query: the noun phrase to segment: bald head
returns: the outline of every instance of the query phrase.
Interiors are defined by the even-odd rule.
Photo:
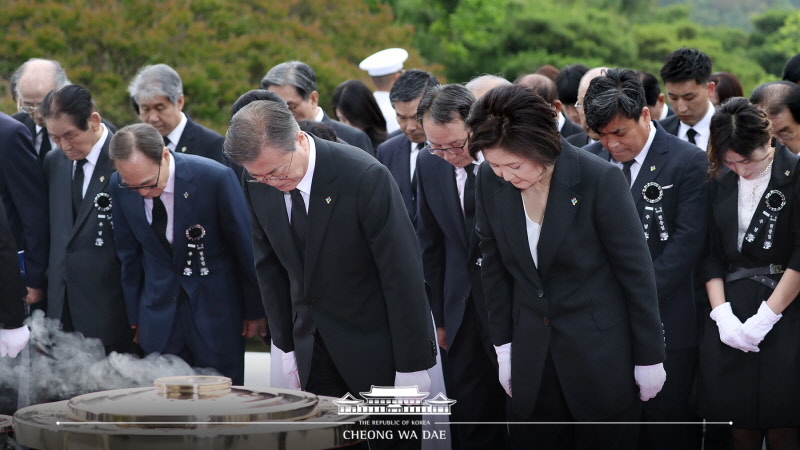
[[[595,140],[599,140],[599,136],[592,130],[588,128],[586,121],[584,110],[582,106],[584,98],[592,80],[605,74],[610,69],[606,67],[597,67],[586,72],[581,79],[578,90],[578,95],[577,104],[582,105],[578,109],[581,125],[590,138]]]
[[[29,60],[21,66],[13,76],[16,82],[15,87],[18,106],[30,114],[37,124],[44,127],[44,122],[39,112],[29,107],[37,107],[48,93],[53,90],[70,84],[62,67],[57,61],[35,58]]]
[[[478,100],[487,92],[497,86],[509,85],[512,83],[503,77],[492,75],[483,75],[473,79],[464,85]]]
[[[756,105],[766,113],[771,123],[771,132],[781,143],[785,145],[794,153],[800,153],[800,85],[787,81],[778,81],[765,83],[757,87],[750,96],[750,102]]]

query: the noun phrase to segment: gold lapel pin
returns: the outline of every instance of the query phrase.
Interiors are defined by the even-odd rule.
[[[100,176],[99,180],[100,182],[104,182],[105,178],[104,176]]]
[[[650,167],[650,171],[652,172],[656,170],[656,166],[655,165],[651,165]]]
[[[571,202],[573,206],[577,205],[578,201],[579,200],[575,197],[574,196],[571,200]]]
[[[189,193],[188,192],[184,192],[183,195],[185,199],[188,199],[189,195]]]
[[[329,195],[325,200],[327,204],[330,204],[332,201],[332,199]]]
[[[182,147],[181,152],[184,153],[187,151],[187,147],[183,146],[185,147]]]

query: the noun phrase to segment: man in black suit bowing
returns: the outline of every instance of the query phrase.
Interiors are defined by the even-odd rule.
[[[709,125],[715,109],[710,100],[715,90],[715,83],[711,81],[712,63],[709,57],[701,51],[684,47],[673,52],[666,59],[660,71],[660,75],[665,84],[669,102],[675,113],[659,122],[662,127],[669,133],[677,136],[681,139],[697,146],[703,150],[707,149],[710,132]]]
[[[498,381],[495,355],[488,332],[488,321],[480,272],[480,252],[474,224],[475,202],[475,176],[483,159],[479,152],[477,161],[472,158],[468,150],[468,131],[464,122],[476,97],[466,88],[457,84],[431,87],[419,101],[418,114],[430,144],[420,154],[417,165],[418,199],[418,234],[426,280],[431,288],[430,300],[436,324],[438,345],[447,351],[448,394],[459,402],[452,409],[454,422],[505,422],[506,395]],[[502,448],[507,437],[504,426],[474,425],[453,425],[455,447],[462,449]]]
[[[395,82],[390,93],[390,98],[402,133],[386,141],[378,146],[376,158],[387,167],[396,181],[413,224],[417,227],[416,218],[417,210],[416,205],[417,187],[416,174],[415,170],[420,149],[425,145],[426,139],[425,133],[421,123],[417,117],[417,108],[421,98],[426,91],[439,83],[435,76],[427,72],[417,69],[413,69],[403,73]]]
[[[301,131],[288,108],[276,102],[254,101],[233,116],[225,141],[225,154],[246,169],[244,191],[251,214],[256,270],[274,344],[286,353],[283,358],[284,373],[294,386],[318,394],[336,396],[370,391],[371,386],[416,386],[425,393],[431,384],[426,370],[435,364],[436,350],[416,236],[396,186],[386,168],[370,156],[353,147],[318,139]]]
[[[647,421],[691,421],[693,408],[688,404],[695,372],[697,352],[697,333],[693,286],[693,271],[703,251],[707,226],[708,201],[705,186],[708,162],[702,151],[668,133],[650,117],[642,84],[635,71],[625,69],[613,69],[591,82],[584,99],[584,109],[587,125],[600,135],[600,141],[584,148],[620,167],[628,181],[643,227],[654,266],[661,318],[663,323],[667,355],[665,366],[668,376],[662,394],[644,404],[644,416]],[[691,448],[687,427],[650,425],[642,428],[642,449],[664,449]]]
[[[130,84],[128,88],[135,110],[141,121],[155,127],[164,138],[165,145],[174,153],[186,153],[202,156],[227,165],[222,154],[223,137],[218,133],[194,122],[182,112],[185,102],[182,81],[178,73],[171,67],[165,64],[143,66]]]
[[[289,61],[277,65],[270,69],[261,80],[260,87],[276,93],[285,100],[297,121],[306,120],[326,123],[333,128],[337,136],[347,143],[361,149],[374,156],[375,152],[370,139],[364,131],[358,129],[329,118],[323,109],[318,106],[319,96],[315,72],[309,65],[299,61]]]
[[[113,134],[102,122],[90,93],[84,87],[69,85],[49,93],[43,100],[39,110],[58,149],[49,153],[45,160],[44,169],[49,189],[50,219],[50,245],[48,279],[48,315],[62,322],[65,331],[77,331],[102,341],[107,352],[134,352],[133,333],[128,324],[121,280],[121,263],[117,257],[111,220],[116,208],[111,201],[111,175],[115,171],[108,155],[109,144]]]

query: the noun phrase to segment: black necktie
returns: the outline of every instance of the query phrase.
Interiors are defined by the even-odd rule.
[[[167,146],[170,144],[170,140],[167,136],[163,136],[164,145]]]
[[[475,164],[470,162],[465,168],[467,178],[465,183],[463,197],[464,195],[464,204],[465,224],[467,228],[467,235],[469,236],[472,230],[474,224],[475,206],[475,177],[474,170]]]
[[[41,132],[42,136],[40,147],[38,150],[38,154],[41,161],[43,161],[46,154],[50,149],[51,151],[51,146],[49,136],[46,128],[42,128]]]
[[[415,169],[412,175],[411,184],[411,194],[412,200],[416,200],[417,190],[417,173],[416,169]],[[420,150],[424,147],[424,143],[417,143],[416,146],[416,150]]]
[[[290,196],[292,200],[291,217],[291,226],[296,245],[302,262],[304,259],[304,254],[306,241],[307,223],[307,214],[304,200],[301,193],[298,189],[295,189],[290,192]]]
[[[168,219],[166,209],[163,203],[158,196],[152,198],[153,202],[152,220],[151,227],[161,243],[169,253],[172,249],[166,235]]]
[[[73,220],[76,220],[83,198],[84,170],[82,169],[87,160],[83,159],[76,162],[72,182],[72,202]]]
[[[631,170],[631,166],[635,163],[635,159],[631,160],[623,163],[623,168],[622,170],[625,177],[629,186],[631,186],[632,178]]]
[[[695,138],[698,133],[697,132],[697,131],[690,127],[687,131],[687,139],[689,143],[696,145],[696,142]]]

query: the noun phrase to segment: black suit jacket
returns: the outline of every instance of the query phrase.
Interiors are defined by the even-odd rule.
[[[32,117],[27,112],[20,112],[13,115],[12,117],[24,124],[30,132],[32,137],[32,143],[35,139],[36,133],[36,124]],[[42,132],[44,132],[42,146],[38,155],[39,162],[43,164],[47,153],[51,150],[50,140],[45,127]],[[117,129],[113,124],[103,119],[101,119],[111,133],[116,133]],[[33,146],[34,154],[36,154],[36,150]]]
[[[561,136],[565,138],[581,133],[584,133],[582,126],[573,122],[568,118],[564,115],[565,122],[560,131]]]
[[[187,122],[178,142],[175,149],[175,153],[183,153],[196,155],[205,157],[227,165],[227,163],[223,156],[223,151],[224,137],[218,133],[194,122],[187,116]]]
[[[2,203],[0,203],[0,329],[13,329],[21,327],[25,318],[24,297],[27,292],[21,278],[16,247],[6,216]]]
[[[416,201],[417,193],[412,187],[410,169],[410,161],[411,143],[405,134],[401,134],[386,141],[379,146],[377,152],[377,160],[387,167],[395,180],[399,189],[410,218],[415,227],[417,226],[416,219],[417,212]]]
[[[326,123],[333,128],[338,138],[340,138],[348,144],[361,149],[365,151],[372,156],[375,156],[375,150],[369,137],[364,131],[337,121],[330,118],[323,110],[323,117],[322,122]]]
[[[579,148],[585,146],[589,144],[589,139],[588,134],[581,130],[580,132],[566,138],[567,142],[574,146]]]
[[[454,167],[443,159],[427,152],[421,152],[417,164],[418,196],[418,235],[426,281],[431,287],[430,303],[437,327],[445,327],[449,349],[459,329],[471,293],[484,329],[488,329],[483,288],[480,277],[478,240],[474,228],[466,230],[464,216],[457,190]]]
[[[266,184],[244,182],[243,187],[251,213],[257,275],[274,342],[284,352],[295,351],[302,385],[307,385],[316,330],[322,338],[332,359],[351,392],[367,392],[371,385],[390,386],[394,384],[395,372],[412,372],[428,369],[434,365],[436,350],[417,240],[398,190],[387,169],[376,160],[357,148],[312,137],[316,147],[316,161],[308,208],[308,230],[303,264],[294,244],[282,192]]]
[[[87,336],[101,339],[106,346],[123,343],[130,335],[121,281],[121,264],[117,256],[111,219],[116,207],[112,202],[111,211],[105,212],[98,209],[95,204],[95,199],[101,192],[110,196],[111,186],[110,182],[114,169],[108,157],[108,148],[113,134],[109,132],[103,145],[76,219],[73,224],[71,184],[73,176],[73,162],[59,149],[48,153],[44,163],[44,169],[49,188],[50,218],[50,243],[48,281],[48,316],[61,320],[65,301],[68,301],[75,330]],[[102,246],[95,245],[98,238],[102,238]]]
[[[678,116],[674,115],[668,115],[665,119],[658,121],[659,125],[668,133],[672,135],[677,136],[679,131],[680,123]]]
[[[4,113],[0,113],[0,189],[0,194],[17,248],[25,251],[25,263],[27,271],[24,282],[28,287],[44,289],[48,255],[49,237],[47,188],[41,166],[36,158],[30,133],[25,126]]]
[[[513,342],[511,367],[513,388],[512,408],[519,415],[529,417],[536,403],[546,356],[550,353],[571,413],[580,421],[598,420],[622,412],[638,399],[633,365],[650,365],[662,362],[666,356],[659,315],[654,273],[639,219],[624,178],[619,169],[589,153],[572,146],[562,139],[562,152],[555,165],[538,245],[538,268],[534,263],[528,244],[525,215],[520,191],[511,184],[496,176],[488,164],[482,165],[477,181],[477,231],[483,256],[481,267],[492,339],[495,345]]]
[[[664,327],[667,348],[676,349],[697,346],[697,333],[694,294],[694,270],[697,266],[704,250],[708,223],[707,159],[705,153],[697,147],[668,133],[654,121],[656,134],[639,172],[630,190],[640,218],[644,223],[647,206],[661,206],[669,237],[666,241],[661,241],[654,216],[647,242],[655,270],[661,316]],[[656,183],[663,188],[663,198],[657,205],[646,202],[642,190],[647,183]],[[586,150],[610,162],[610,153],[598,142],[585,147]]]

